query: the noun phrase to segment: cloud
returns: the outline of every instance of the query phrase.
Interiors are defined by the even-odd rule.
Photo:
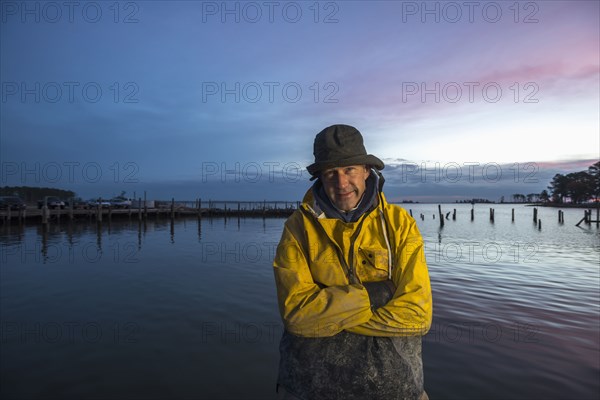
[[[514,23],[508,3],[499,3],[506,16],[497,24],[480,19],[472,23],[464,19],[455,23],[429,17],[424,24],[419,14],[404,19],[402,2],[339,2],[335,23],[314,22],[314,9],[303,3],[303,21],[295,25],[282,20],[254,22],[222,22],[219,14],[202,21],[202,3],[184,2],[174,7],[159,2],[145,4],[135,24],[114,24],[107,8],[103,23],[18,23],[18,15],[3,25],[1,69],[4,81],[26,84],[75,81],[100,83],[104,96],[98,103],[79,101],[35,102],[31,94],[13,96],[2,102],[2,160],[19,163],[61,162],[99,163],[109,179],[111,165],[135,162],[142,185],[169,186],[168,179],[181,183],[176,190],[193,187],[204,162],[230,165],[267,162],[311,164],[314,134],[334,122],[355,125],[363,132],[369,152],[390,158],[389,173],[395,161],[478,158],[497,162],[589,158],[597,145],[598,97],[598,3],[539,3],[538,24]],[[503,96],[497,104],[482,97],[481,88],[489,80],[502,86]],[[207,99],[202,84],[215,82],[231,91],[239,83],[242,93],[217,94]],[[297,102],[281,94],[286,83],[299,85],[303,94]],[[123,103],[126,83],[137,84],[136,104]],[[538,103],[522,104],[523,96],[532,93],[524,84],[536,82]],[[474,100],[470,102],[467,82],[479,82]],[[275,100],[271,101],[265,82],[276,82]],[[514,103],[513,82],[519,82],[520,103]],[[547,141],[549,135],[567,135],[569,140]],[[264,186],[263,194],[278,195],[271,184]],[[255,86],[262,88],[262,98],[252,98]],[[323,4],[320,22],[332,9]],[[456,85],[462,90],[462,97],[454,103]],[[401,182],[401,178],[390,176],[389,187]],[[439,93],[422,95],[433,89]]]

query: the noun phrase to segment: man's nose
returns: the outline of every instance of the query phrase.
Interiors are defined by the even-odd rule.
[[[336,184],[338,188],[343,188],[347,186],[349,181],[347,175],[342,172],[343,173],[338,173],[336,176]]]

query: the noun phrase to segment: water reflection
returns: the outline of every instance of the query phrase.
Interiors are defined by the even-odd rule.
[[[177,240],[177,230],[187,231],[189,224],[195,224],[197,240],[200,244],[203,239],[203,224],[207,224],[212,230],[216,221],[222,222],[223,229],[227,230],[230,226],[230,218],[236,218],[235,225],[236,232],[242,232],[245,219],[262,219],[262,233],[267,233],[267,218],[247,218],[239,217],[217,217],[141,218],[118,219],[107,217],[102,221],[88,220],[62,221],[56,218],[48,224],[0,224],[0,244],[5,250],[12,246],[17,246],[23,248],[27,246],[34,246],[41,256],[42,262],[46,263],[54,258],[52,250],[62,246],[71,251],[75,247],[83,245],[91,251],[90,244],[94,243],[94,249],[100,256],[109,238],[135,237],[136,248],[139,252],[144,245],[147,234],[152,232],[169,231],[169,244],[175,244]],[[35,232],[35,236],[27,235],[28,231]],[[283,221],[280,217],[275,220]]]
[[[183,217],[134,218],[106,218],[100,225],[92,219],[51,221],[49,225],[0,225],[2,348],[1,371],[6,383],[0,387],[0,398],[32,398],[40,396],[27,391],[36,386],[53,398],[109,397],[117,392],[124,398],[249,398],[273,398],[280,332],[269,327],[280,324],[271,264],[284,219]],[[456,220],[450,218],[441,229],[438,217],[433,220],[432,205],[411,205],[414,215],[428,216],[416,221],[424,239],[434,298],[434,326],[424,341],[423,354],[427,389],[432,398],[594,398],[600,389],[598,335],[600,308],[598,301],[600,230],[586,225],[585,231],[574,227],[583,212],[565,210],[565,222],[559,225],[555,210],[540,210],[539,216],[544,222],[541,232],[532,222],[531,208],[516,208],[513,222],[510,207],[496,207],[494,224],[490,222],[488,208],[476,207],[473,222],[470,217],[471,206],[457,206]],[[105,335],[96,340],[80,330],[73,343],[65,329],[72,326],[100,327]],[[54,360],[69,360],[57,369]],[[57,339],[56,327],[61,327],[63,335]]]
[[[170,233],[171,243],[174,244],[175,242],[175,224],[174,219],[171,219],[170,224]]]

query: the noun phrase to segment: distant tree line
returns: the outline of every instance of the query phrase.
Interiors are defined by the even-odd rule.
[[[563,203],[566,198],[570,198],[571,202],[576,203],[581,203],[600,198],[600,161],[592,165],[587,170],[566,174],[556,174],[553,178],[548,187],[550,194],[550,198],[553,203]]]
[[[512,196],[513,202],[518,203],[529,203],[541,201],[547,201],[548,196],[547,191],[544,195],[545,190],[544,192],[537,194],[539,193],[531,193],[526,195],[524,194],[513,194]],[[543,199],[545,198],[546,200]]]
[[[0,196],[17,196],[27,203],[34,203],[42,199],[46,196],[55,196],[65,200],[70,198],[75,197],[75,192],[68,190],[64,190],[55,188],[20,186],[5,186],[0,188]]]
[[[493,203],[493,202],[487,199],[477,198],[472,198],[474,199],[456,200],[456,203],[468,203],[472,204],[479,203]]]
[[[532,193],[526,195],[517,193],[512,195],[513,202],[531,203],[538,202],[564,203],[567,198],[573,203],[577,204],[586,202],[592,199],[596,199],[600,198],[600,161],[590,166],[587,170],[566,174],[555,174],[547,189],[538,194]],[[503,197],[501,202],[505,202]]]

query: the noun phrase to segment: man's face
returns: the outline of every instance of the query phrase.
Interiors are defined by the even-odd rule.
[[[365,165],[354,165],[352,166],[340,167],[327,169],[322,171],[320,176],[326,193],[333,204],[339,209],[344,211],[348,211],[356,207],[365,191],[366,185],[366,181],[369,175],[369,172]]]

